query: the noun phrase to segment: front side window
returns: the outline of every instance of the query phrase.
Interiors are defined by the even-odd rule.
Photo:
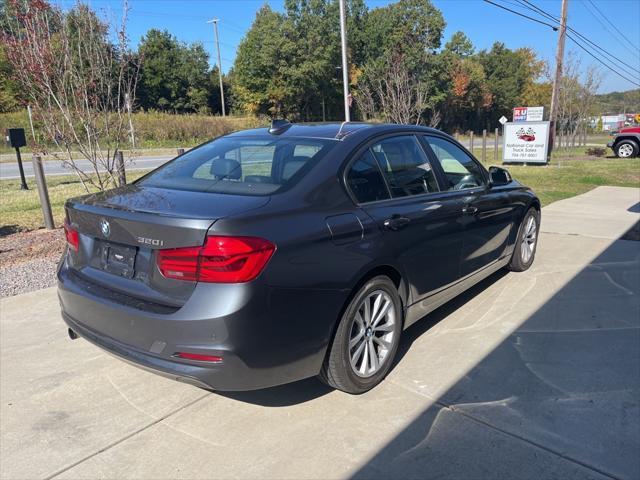
[[[475,161],[463,150],[454,144],[444,139],[437,137],[426,137],[427,141],[434,152],[440,163],[444,172],[447,185],[445,190],[461,190],[480,187],[484,185],[485,181],[481,169]]]
[[[293,184],[298,180],[338,142],[331,140],[295,138],[251,137],[222,137],[192,150],[152,172],[138,182],[139,185],[181,190],[258,195],[267,195],[275,192],[286,185]]]
[[[400,136],[387,138],[373,145],[371,150],[384,175],[392,196],[395,198],[434,192],[438,192],[438,185],[434,173],[426,155],[415,136],[411,135]]]

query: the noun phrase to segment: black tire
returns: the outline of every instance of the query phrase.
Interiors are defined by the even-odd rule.
[[[527,270],[532,264],[535,258],[535,254],[537,250],[537,243],[539,234],[540,222],[540,212],[532,206],[527,212],[522,221],[518,231],[518,235],[516,239],[516,244],[509,264],[508,269],[515,272],[521,272]],[[530,247],[532,235],[533,234],[533,247],[528,256],[522,251],[526,249],[524,242],[525,236],[528,238],[527,243]],[[531,230],[529,221],[532,217],[535,222],[533,232]]]
[[[380,383],[390,370],[399,344],[403,321],[402,310],[402,303],[396,287],[392,281],[386,276],[377,276],[367,281],[356,293],[343,313],[329,348],[319,377],[321,381],[334,388],[352,394],[361,394],[371,389]],[[387,333],[373,331],[364,333],[361,341],[355,344],[352,351],[349,345],[353,333],[357,336],[363,331],[356,319],[358,312],[361,320],[364,316],[365,300],[369,303],[372,312],[378,293],[383,292],[380,306],[386,304],[387,299],[391,301],[388,312],[381,320],[378,329],[384,324],[384,328],[393,333],[389,347],[385,350],[373,337],[378,336],[378,340],[386,340],[381,335],[387,337]],[[356,374],[357,368],[352,367],[351,354],[357,351],[362,342],[375,346],[374,353],[377,358],[377,353],[384,354],[383,360],[379,364],[378,370],[366,377],[361,376],[369,372]],[[366,344],[360,358],[363,360],[369,346]]]
[[[620,158],[634,158],[638,156],[639,150],[639,145],[633,140],[627,139],[617,142],[614,148],[615,155]]]

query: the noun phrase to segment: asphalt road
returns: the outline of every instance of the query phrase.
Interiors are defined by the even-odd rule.
[[[205,391],[142,371],[108,355],[84,340],[69,341],[53,288],[0,300],[0,478],[93,478],[364,479],[390,478],[541,479],[640,479],[640,265],[640,243],[618,238],[640,218],[640,189],[602,187],[543,208],[539,248],[534,266],[525,273],[497,273],[404,332],[396,364],[382,385],[359,397],[327,389],[313,379],[263,391],[225,394]]]
[[[126,164],[127,170],[148,170],[159,166],[172,158],[172,156],[159,156],[155,157],[140,157]],[[52,161],[44,161],[43,164],[45,175],[51,176],[56,175],[68,175],[74,173],[69,167],[65,167],[60,161],[50,160]],[[0,179],[15,179],[19,178],[19,168],[17,162],[0,163]],[[23,158],[23,166],[26,177],[34,177],[32,162],[30,158]],[[92,171],[92,164],[87,160],[77,160],[76,163],[81,170],[87,172]]]

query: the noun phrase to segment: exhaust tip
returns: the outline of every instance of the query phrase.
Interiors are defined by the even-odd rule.
[[[68,335],[71,340],[75,340],[75,339],[79,338],[78,334],[70,328],[68,328]]]

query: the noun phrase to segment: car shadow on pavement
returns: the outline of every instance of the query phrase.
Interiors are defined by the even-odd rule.
[[[420,342],[420,352],[410,352],[413,376],[397,375],[392,379],[397,385],[424,397],[427,408],[407,420],[406,426],[352,475],[352,479],[416,478],[640,478],[640,342],[640,250],[636,242],[615,241],[546,299],[540,291],[542,282],[552,286],[563,266],[543,271],[524,273],[526,279],[509,281],[509,288],[530,292],[502,314],[499,308],[486,311],[484,322],[452,320],[446,332]],[[419,336],[475,293],[471,290],[458,300],[446,306],[411,332],[403,347],[407,353],[412,339]],[[458,367],[450,385],[442,382],[437,372],[447,375],[448,361]],[[521,322],[516,319],[521,307],[532,311]],[[515,321],[501,320],[507,315],[516,315]],[[456,348],[458,335],[464,349]]]
[[[292,383],[253,391],[225,392],[216,391],[215,394],[239,401],[267,407],[284,407],[304,403],[322,397],[333,390],[315,378],[309,378]]]
[[[307,379],[284,385],[259,390],[238,392],[213,392],[219,395],[239,401],[269,407],[285,407],[310,401],[330,393],[332,389],[315,378]],[[413,325],[402,334],[401,340],[391,372],[410,349],[413,342],[444,318],[462,306],[502,277],[508,273],[505,269],[495,273],[428,315]]]
[[[452,313],[457,310],[503,277],[509,272],[505,269],[501,269],[486,278],[448,302],[424,317],[403,332],[392,370],[399,364],[410,349],[414,341]]]

